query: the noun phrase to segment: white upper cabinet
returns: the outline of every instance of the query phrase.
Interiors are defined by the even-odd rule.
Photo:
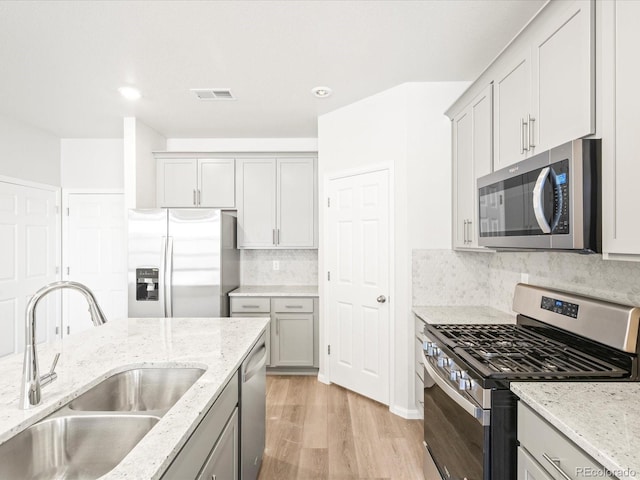
[[[603,251],[606,257],[624,259],[628,254],[632,260],[640,260],[640,218],[638,214],[638,181],[640,177],[640,163],[637,138],[640,131],[640,89],[640,65],[638,61],[638,47],[640,43],[640,30],[637,23],[640,18],[640,2],[619,1],[602,3],[603,45],[603,144],[603,164],[602,168],[603,192]]]
[[[568,2],[551,2],[522,34],[522,39],[514,41],[487,71],[494,83],[494,170],[501,169],[531,156],[572,140],[595,133],[595,27],[593,2],[586,0]]]
[[[157,162],[157,207],[194,207],[235,208],[235,160],[231,158],[207,158],[203,159],[189,158],[176,159],[172,158],[159,158]]]
[[[235,163],[234,159],[198,159],[198,176],[199,206],[204,207],[229,208],[235,207]]]
[[[237,166],[238,218],[238,244],[240,248],[317,248],[317,187],[315,158],[276,158],[238,159]]]
[[[540,152],[574,139],[580,138],[595,132],[595,25],[593,4],[589,1],[577,1],[568,3],[566,9],[541,26],[535,37],[532,48],[534,64],[533,91],[533,104],[536,121],[530,129],[535,150]]]
[[[244,159],[238,161],[237,167],[238,173],[238,247],[243,248],[275,248],[277,244],[276,239],[276,159]]]
[[[461,249],[478,248],[477,237],[477,226],[478,212],[476,179],[491,172],[492,161],[492,85],[488,85],[484,90],[471,101],[453,120],[453,153],[454,197],[454,248]]]
[[[506,62],[506,67],[501,71],[496,72],[494,83],[495,88],[494,105],[494,137],[495,151],[494,168],[497,170],[522,160],[529,154],[527,143],[529,132],[529,125],[531,114],[531,64],[529,50],[525,49],[521,54],[514,56],[511,62]]]

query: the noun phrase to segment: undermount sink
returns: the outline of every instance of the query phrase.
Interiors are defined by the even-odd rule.
[[[0,479],[75,479],[96,479],[114,468],[159,420],[157,416],[94,415],[90,416],[61,416],[48,418],[30,427],[0,446]]]
[[[68,404],[70,410],[85,411],[106,411],[129,412],[163,410],[171,408],[200,377],[205,370],[198,368],[137,368],[116,374],[106,379],[83,394]]]
[[[58,410],[0,445],[0,479],[25,479],[38,480],[53,479],[94,480],[115,468],[123,459],[198,379],[206,370],[198,368],[137,368],[118,373],[109,377]]]

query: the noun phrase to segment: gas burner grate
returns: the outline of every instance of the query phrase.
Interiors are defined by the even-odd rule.
[[[605,361],[573,348],[568,345],[545,336],[518,325],[432,325],[446,345],[488,377],[510,379],[543,378],[584,378],[598,376],[612,377],[623,376],[627,372]]]

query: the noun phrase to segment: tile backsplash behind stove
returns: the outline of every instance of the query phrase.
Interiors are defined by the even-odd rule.
[[[413,305],[479,305],[490,306],[506,312],[511,312],[514,285],[528,276],[527,283],[560,289],[628,304],[640,305],[640,263],[602,260],[601,255],[582,255],[574,253],[546,252],[508,252],[492,253],[460,252],[448,250],[413,250]]]
[[[242,249],[241,254],[241,285],[249,286],[264,285],[318,285],[318,257],[317,250],[252,250]],[[274,262],[276,262],[278,270],[274,270]]]

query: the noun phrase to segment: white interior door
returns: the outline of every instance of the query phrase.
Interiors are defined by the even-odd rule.
[[[330,205],[328,215],[328,256],[330,268],[330,278],[327,283],[328,299],[327,319],[329,323],[330,365],[330,381],[387,405],[389,404],[389,367],[390,363],[389,302],[385,300],[389,295],[389,174],[387,169],[331,180],[329,187]]]
[[[126,233],[124,199],[124,194],[102,193],[93,194],[79,193],[70,193],[65,195],[66,217],[64,232],[63,278],[85,284],[93,291],[108,320],[127,317],[127,276]],[[67,335],[91,328],[92,324],[85,299],[77,292],[63,291],[63,334]]]
[[[5,182],[0,182],[0,259],[0,356],[23,351],[24,347],[25,315],[26,305],[33,294],[43,286],[56,280],[56,249],[58,249],[56,212],[57,194],[55,189],[46,189]],[[36,333],[38,342],[49,341],[55,337],[55,329],[59,315],[59,295],[54,292],[43,299],[37,309]]]

